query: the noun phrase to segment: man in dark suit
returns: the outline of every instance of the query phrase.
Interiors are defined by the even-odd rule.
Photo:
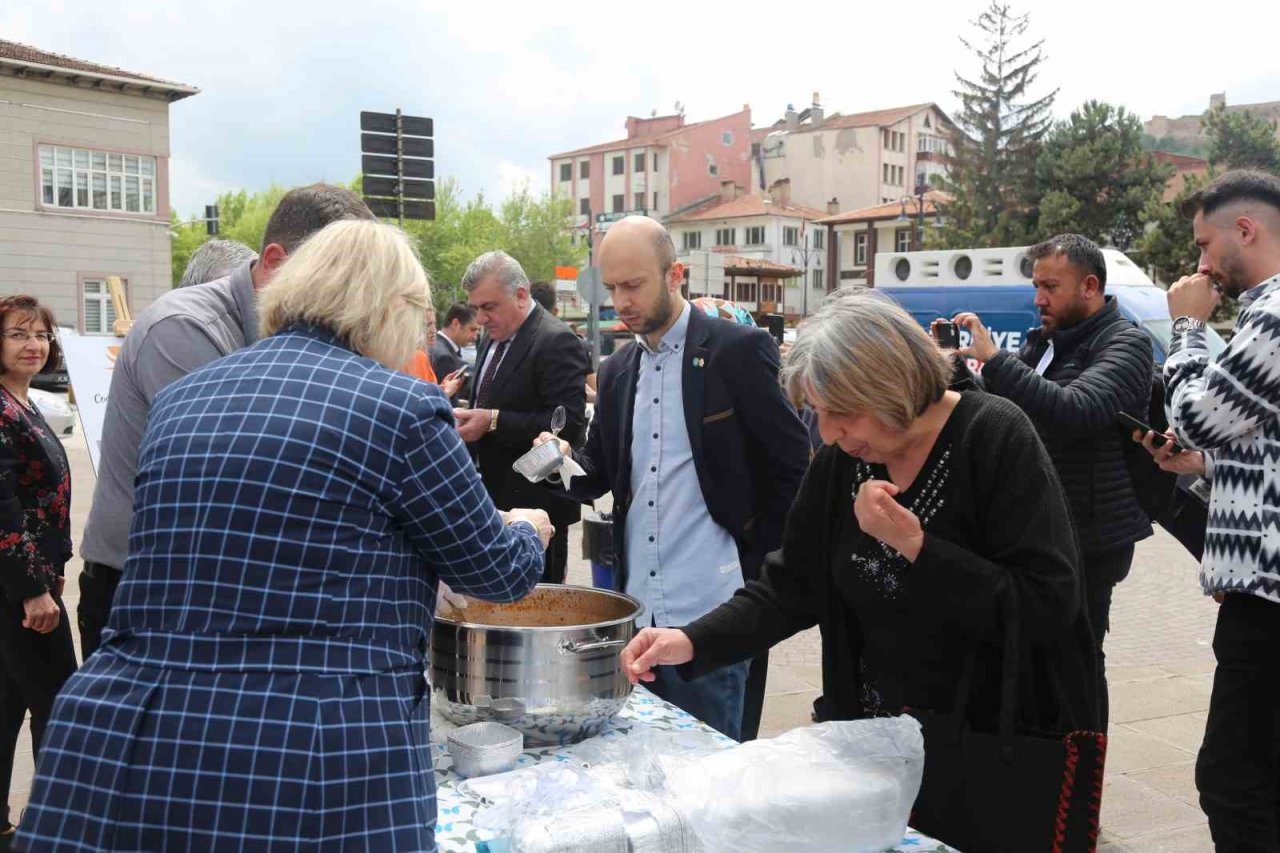
[[[541,308],[530,298],[529,281],[519,262],[502,251],[484,253],[471,264],[461,280],[480,324],[488,334],[478,353],[470,409],[454,409],[459,434],[471,446],[485,486],[498,508],[529,507],[545,509],[557,531],[547,549],[543,582],[563,583],[567,561],[567,528],[581,517],[579,503],[531,483],[511,469],[514,461],[529,450],[536,436],[550,428],[553,411],[560,405],[566,409],[566,422],[560,436],[577,445],[585,428],[585,378],[589,367],[581,343],[568,326]]]
[[[614,541],[618,544],[623,589],[646,604],[645,625],[682,626],[715,608],[760,571],[765,554],[781,547],[784,522],[809,462],[806,431],[778,384],[779,350],[768,333],[705,315],[682,298],[683,271],[665,228],[648,217],[629,217],[612,225],[597,254],[602,278],[620,318],[637,337],[606,360],[600,370],[596,411],[584,449],[573,455],[587,475],[572,480],[570,493],[584,502],[613,492]],[[673,667],[660,667],[652,690],[732,737],[750,740],[758,728],[767,660],[757,659],[750,689],[746,662],[688,681]]]
[[[462,349],[473,344],[476,339],[479,327],[475,317],[476,311],[469,304],[458,302],[450,307],[429,351],[431,366],[437,377],[444,378],[465,366]],[[456,403],[460,399],[469,399],[472,382],[468,377],[451,400]]]

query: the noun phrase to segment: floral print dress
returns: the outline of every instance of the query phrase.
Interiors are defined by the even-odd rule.
[[[12,605],[55,590],[56,582],[72,552],[69,519],[71,485],[69,463],[62,443],[35,408],[27,408],[6,390],[0,390],[0,591]]]

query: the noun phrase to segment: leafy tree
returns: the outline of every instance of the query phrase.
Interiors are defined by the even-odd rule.
[[[559,265],[576,265],[586,260],[586,247],[570,243],[571,232],[565,227],[572,215],[572,201],[566,198],[544,197],[540,199],[533,196],[526,184],[510,195],[502,204],[500,215],[505,233],[504,248],[519,260],[532,280],[548,280],[554,278],[554,268]]]
[[[949,175],[941,183],[952,199],[942,205],[946,222],[934,241],[943,247],[994,246],[1025,242],[1035,219],[1034,199],[1036,165],[1044,138],[1051,125],[1050,110],[1057,90],[1033,100],[1029,95],[1043,61],[1042,40],[1023,47],[1030,16],[1013,14],[1009,5],[994,1],[973,23],[982,39],[979,45],[961,38],[963,45],[978,59],[982,67],[976,81],[956,74],[959,88],[954,91],[962,106],[955,118],[960,132],[953,134]]]
[[[1228,111],[1223,104],[1206,111],[1203,122],[1207,143],[1207,156],[1212,167],[1224,166],[1228,168],[1256,168],[1274,172],[1280,171],[1280,146],[1275,138],[1277,124],[1247,111]]]
[[[1206,179],[1194,174],[1188,174],[1182,189],[1172,201],[1165,201],[1159,197],[1152,199],[1144,210],[1142,218],[1145,228],[1131,252],[1135,260],[1152,272],[1155,279],[1167,284],[1195,270],[1199,253],[1194,241],[1191,222],[1179,214],[1179,207],[1189,196],[1205,185]]]
[[[482,194],[465,202],[454,178],[445,178],[436,184],[436,218],[430,221],[406,220],[404,230],[414,242],[432,282],[433,298],[441,312],[452,302],[465,298],[459,283],[468,264],[481,253],[501,247],[520,261],[532,279],[551,278],[556,264],[580,264],[585,258],[585,247],[571,245],[566,224],[571,212],[569,202],[546,195],[536,198],[526,186],[518,190],[504,202],[496,215]],[[219,194],[220,237],[239,241],[257,250],[261,245],[266,223],[287,189],[274,184],[266,190],[252,193],[242,190]],[[176,285],[192,253],[208,239],[203,221],[181,226],[175,214],[173,234],[173,277]],[[348,186],[359,193],[363,181],[358,175]]]
[[[287,189],[273,183],[266,191],[250,193],[244,190],[223,192],[216,199],[219,215],[219,238],[243,243],[256,251],[260,249],[267,222]],[[172,258],[173,286],[177,285],[192,254],[209,239],[205,221],[191,221],[185,225],[178,225],[179,220],[175,214],[172,244]],[[189,218],[195,220],[198,214]]]
[[[1111,243],[1126,250],[1136,235],[1145,208],[1160,197],[1173,168],[1157,162],[1142,150],[1142,123],[1124,108],[1090,100],[1063,122],[1056,124],[1047,136],[1037,164],[1039,207],[1038,237],[1068,232],[1081,234],[1101,243]]]

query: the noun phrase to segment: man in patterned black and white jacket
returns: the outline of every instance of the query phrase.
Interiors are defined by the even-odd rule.
[[[1181,445],[1205,453],[1183,452],[1170,459],[1168,449],[1155,455],[1175,470],[1200,468],[1212,481],[1207,537],[1200,578],[1205,592],[1221,600],[1214,641],[1217,665],[1205,736],[1198,759],[1195,778],[1218,852],[1280,851],[1280,179],[1270,174],[1244,170],[1225,173],[1188,199],[1181,212],[1191,218],[1200,255],[1197,273],[1177,281],[1167,295],[1174,332],[1165,368],[1171,425]],[[1240,299],[1240,312],[1230,344],[1216,358],[1209,357],[1204,324],[1223,293]]]

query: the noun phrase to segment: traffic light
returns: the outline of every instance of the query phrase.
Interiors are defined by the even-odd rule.
[[[217,236],[219,232],[218,205],[205,205],[205,218],[207,233],[210,236]]]

